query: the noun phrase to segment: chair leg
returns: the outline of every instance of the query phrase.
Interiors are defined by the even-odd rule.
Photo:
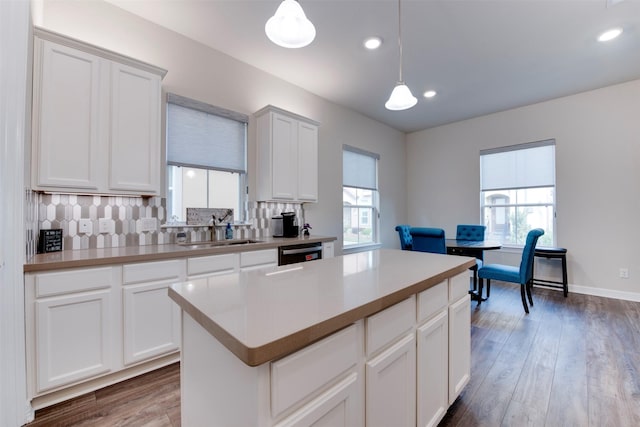
[[[484,282],[484,280],[483,278],[479,278],[479,283],[477,297],[477,306],[479,306],[481,304],[482,300],[482,294]]]
[[[475,268],[472,268],[473,272],[473,290],[476,291],[477,291],[477,267],[473,267]]]
[[[527,305],[525,293],[526,293],[525,286],[526,285],[521,285],[521,297],[523,306],[526,313],[529,314],[529,310]]]
[[[532,281],[530,281],[525,285],[526,287],[526,289],[529,302],[531,306],[533,306],[532,293]]]
[[[489,298],[490,294],[491,285],[490,284],[490,279],[487,279],[487,298]]]

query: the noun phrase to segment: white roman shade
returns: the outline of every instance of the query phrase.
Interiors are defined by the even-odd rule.
[[[518,188],[530,188],[555,186],[555,140],[542,141],[499,148],[500,149],[480,150],[481,191],[500,190]]]
[[[343,186],[360,188],[364,189],[377,190],[377,162],[379,159],[379,154],[371,153],[351,146],[343,145]]]
[[[172,94],[168,94],[167,123],[167,164],[172,165],[246,173],[246,139],[248,116]]]

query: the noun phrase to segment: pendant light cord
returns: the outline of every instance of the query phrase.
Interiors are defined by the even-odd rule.
[[[399,67],[399,82],[403,82],[402,74],[403,56],[402,41],[401,34],[402,36],[401,15],[401,0],[398,0],[398,34],[399,56],[400,60]]]

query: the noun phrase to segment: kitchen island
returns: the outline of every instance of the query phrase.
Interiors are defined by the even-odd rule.
[[[205,277],[172,285],[168,294],[182,309],[181,403],[182,407],[182,424],[191,426],[220,425],[229,426],[306,425],[321,421],[334,425],[436,425],[468,381],[470,353],[469,275],[467,271],[475,262],[472,258],[384,249],[317,261],[220,276]]]

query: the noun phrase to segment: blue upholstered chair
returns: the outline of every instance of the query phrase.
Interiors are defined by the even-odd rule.
[[[413,250],[417,251],[446,254],[445,233],[443,229],[437,228],[432,228],[412,227],[410,229],[410,233],[413,243]]]
[[[475,225],[461,224],[457,226],[456,240],[477,241],[483,241],[485,234],[486,226],[482,225]],[[473,271],[473,287],[474,291],[477,290],[477,270],[483,266],[483,260],[476,258],[476,265],[470,269]]]
[[[395,229],[399,234],[399,237],[402,250],[412,250],[412,237],[410,233],[410,225],[401,224],[396,226]]]
[[[531,284],[533,277],[533,265],[535,248],[538,238],[545,233],[542,229],[537,228],[530,231],[527,236],[525,246],[523,250],[521,262],[519,268],[512,266],[497,264],[487,264],[478,270],[479,284],[478,305],[480,305],[482,300],[483,281],[487,278],[487,296],[489,296],[490,290],[490,280],[497,280],[514,283],[519,283],[521,286],[521,294],[522,302],[525,312],[529,313],[525,295],[527,296],[531,305],[533,305],[531,293]]]

